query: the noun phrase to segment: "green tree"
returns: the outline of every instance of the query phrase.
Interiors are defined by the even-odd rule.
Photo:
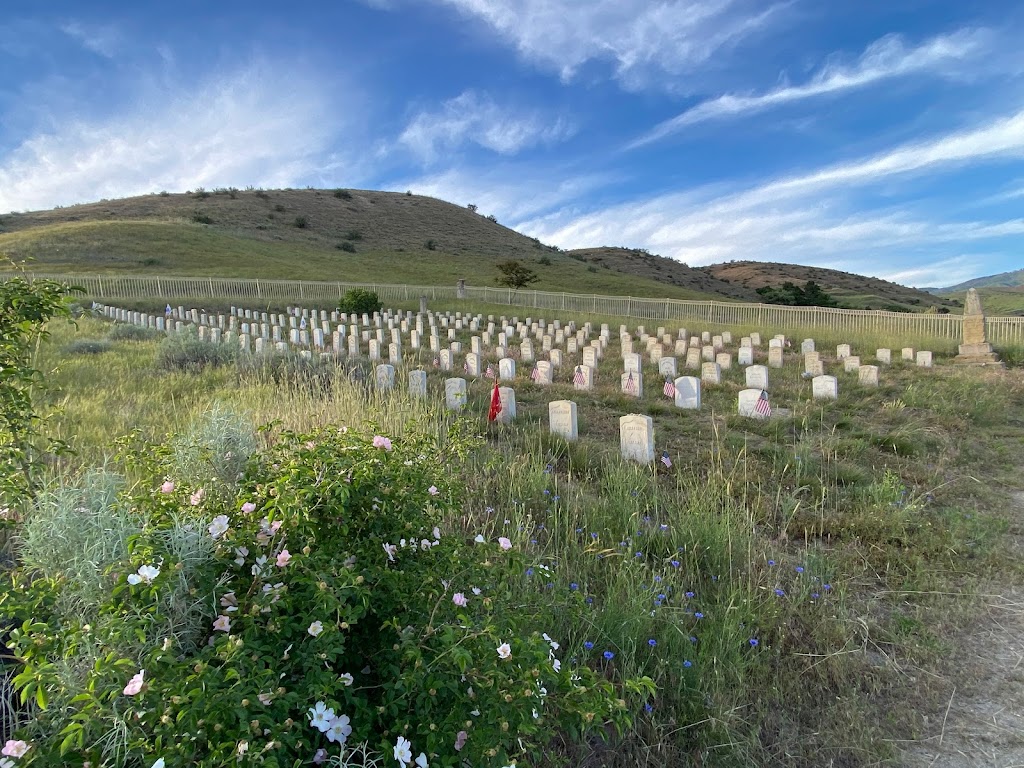
[[[496,265],[501,274],[496,278],[496,282],[501,285],[504,285],[515,290],[535,282],[540,279],[536,272],[517,260],[510,260]]]
[[[349,290],[342,298],[339,304],[339,311],[346,314],[371,314],[375,312],[380,311],[383,305],[378,296],[375,292],[357,288]]]
[[[40,444],[39,424],[40,418],[33,406],[32,397],[33,388],[42,384],[42,373],[32,366],[33,347],[46,336],[45,325],[51,318],[70,315],[66,299],[73,289],[67,285],[53,280],[29,280],[19,275],[0,281],[0,500],[3,506],[14,505],[32,496],[43,460],[44,450],[56,450],[59,444]]]

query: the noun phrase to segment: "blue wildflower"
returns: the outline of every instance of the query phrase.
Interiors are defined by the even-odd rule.
[[[612,652],[607,650],[603,653],[603,657],[607,660],[611,660],[613,659],[615,654]]]
[[[656,639],[652,638],[648,640],[648,644],[650,647],[654,647],[658,644],[657,643]]]
[[[693,664],[690,660],[684,660],[683,664],[684,668],[690,668],[694,665]]]
[[[578,583],[572,582],[570,585],[570,590],[574,591],[578,590],[579,586]]]
[[[780,597],[784,597],[786,593],[785,592],[784,590],[780,588],[776,588],[774,591],[775,595]]]
[[[699,620],[704,618],[704,614],[698,611],[694,613],[694,617]]]
[[[751,647],[757,647],[759,644],[759,640],[756,638],[750,638],[749,641],[748,641]]]
[[[594,643],[590,641],[585,641],[584,644],[584,648],[589,651],[593,649],[594,645]]]

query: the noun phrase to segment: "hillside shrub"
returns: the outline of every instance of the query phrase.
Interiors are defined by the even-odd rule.
[[[356,253],[356,248],[353,243],[347,241],[337,244],[336,248],[342,251],[350,253]]]
[[[282,204],[275,204],[273,209],[277,212],[285,212],[285,206]]]
[[[168,335],[160,344],[157,355],[157,366],[167,370],[199,371],[207,366],[219,366],[233,363],[238,356],[237,346],[223,343],[216,343],[199,338],[198,334],[191,325],[178,332]]]
[[[212,218],[210,216],[199,211],[197,211],[192,214],[191,220],[195,223],[208,225],[214,223]]]
[[[348,291],[346,293],[339,302],[339,311],[348,314],[371,314],[375,312],[379,312],[382,308],[382,303],[376,293],[365,289],[356,288]]]
[[[210,197],[210,193],[202,187],[198,187],[195,191],[194,196],[198,199],[205,199]]]
[[[112,348],[110,341],[103,339],[76,339],[64,348],[65,353],[69,355],[91,355],[100,354],[111,350]]]
[[[593,668],[561,657],[559,640],[546,634],[555,618],[550,610],[522,605],[513,586],[523,581],[527,561],[513,542],[440,529],[466,493],[443,468],[475,443],[456,429],[443,441],[412,432],[401,440],[330,427],[311,434],[282,433],[265,452],[253,458],[230,493],[214,494],[174,476],[162,446],[123,454],[139,484],[88,509],[115,527],[109,538],[65,515],[50,515],[50,540],[109,541],[94,571],[83,570],[99,593],[86,614],[71,609],[60,596],[77,575],[67,564],[81,556],[32,557],[33,568],[18,568],[0,592],[1,609],[17,623],[10,639],[22,666],[14,685],[33,710],[17,735],[29,748],[17,766],[81,765],[130,766],[293,766],[312,762],[344,765],[343,756],[361,755],[360,765],[392,764],[502,766],[520,762],[565,739],[604,738],[625,728],[652,688],[649,678],[612,680]],[[579,594],[558,609],[584,621],[588,608]],[[82,502],[71,493],[62,510]]]
[[[546,256],[538,258],[537,263],[541,265],[548,266],[552,265],[552,262],[550,258]]]
[[[294,221],[294,227],[302,229],[307,228],[308,224],[308,219],[304,216],[297,216]]]
[[[345,235],[345,239],[351,241],[361,241],[363,237],[362,233],[358,230],[354,229],[350,229]]]
[[[437,244],[434,239],[429,239],[425,241],[424,246],[426,249],[432,251],[436,250]]]
[[[0,498],[11,508],[33,493],[37,471],[41,470],[46,452],[60,449],[57,443],[40,443],[39,426],[41,419],[33,405],[32,390],[44,383],[42,373],[32,365],[33,351],[39,340],[46,337],[46,324],[52,318],[69,316],[67,299],[73,289],[62,283],[46,279],[29,280],[19,275],[0,282]]]
[[[334,196],[337,198],[346,200],[350,200],[352,197],[351,193],[346,190],[340,189],[334,191]]]
[[[157,339],[165,336],[164,332],[151,328],[122,323],[118,323],[113,325],[107,334],[107,339],[111,341],[147,341]]]

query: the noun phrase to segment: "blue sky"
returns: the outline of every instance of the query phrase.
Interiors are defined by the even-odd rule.
[[[336,0],[332,2],[36,2],[5,0],[0,44],[0,211],[21,211],[159,191],[232,186],[408,189],[462,204],[472,203],[504,224],[563,248],[609,245],[639,247],[695,265],[745,259],[821,265],[922,286],[937,286],[1024,267],[1024,9],[1019,0],[827,0]]]

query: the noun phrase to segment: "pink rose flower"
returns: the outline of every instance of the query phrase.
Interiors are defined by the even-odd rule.
[[[468,738],[468,735],[466,731],[463,730],[458,732],[454,746],[457,751],[461,751],[465,744]]]
[[[436,486],[433,485],[428,488],[428,493],[432,496],[436,496],[440,493]]]
[[[142,690],[144,679],[144,670],[140,670],[140,672],[133,676],[126,685],[123,691],[124,695],[132,696],[137,695]]]
[[[205,497],[205,490],[201,488],[196,491],[190,496],[190,502],[192,506],[196,506],[200,504]]]
[[[255,503],[251,502],[246,502],[241,506],[241,511],[246,514],[251,513],[256,509]]]
[[[512,544],[510,540],[506,537],[499,537],[498,542],[502,549],[507,551],[512,548]]]
[[[30,748],[30,745],[26,742],[22,740],[8,740],[0,752],[5,756],[19,758],[25,755]]]
[[[463,607],[467,605],[467,600],[464,593],[455,593],[452,598],[453,602],[456,606]]]
[[[170,480],[166,480],[160,487],[160,491],[165,494],[173,493],[175,486],[174,482]]]
[[[221,615],[213,622],[213,629],[217,631],[230,632],[230,618],[226,615]]]
[[[288,550],[282,550],[277,556],[276,563],[278,567],[284,567],[290,562],[291,556]]]
[[[392,451],[392,445],[391,440],[387,438],[379,435],[373,437],[373,446],[376,448],[382,448],[386,451]]]

